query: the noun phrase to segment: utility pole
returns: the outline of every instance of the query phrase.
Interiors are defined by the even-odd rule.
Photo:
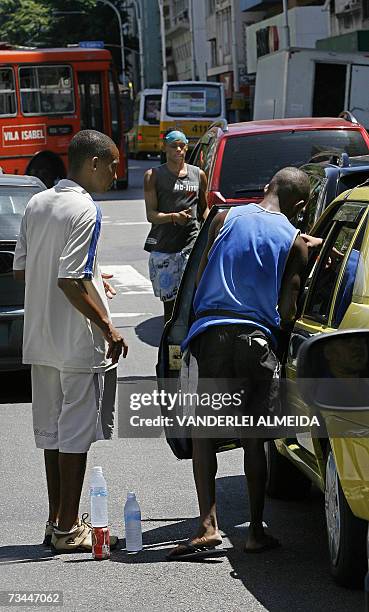
[[[133,5],[135,12],[136,19],[138,28],[139,48],[140,70],[140,84],[141,92],[145,88],[144,71],[144,61],[143,46],[142,23],[142,15],[140,2],[137,0],[132,0]]]
[[[236,23],[236,19],[235,0],[231,0],[231,25],[232,47],[232,56],[233,78],[233,85],[234,93],[237,94],[239,93],[239,76],[238,63],[237,42]],[[237,108],[235,111],[235,119],[237,123],[239,120],[239,111]]]
[[[121,58],[122,70],[122,74],[123,84],[125,84],[125,59],[124,44],[124,40],[122,22],[121,16],[119,11],[116,6],[111,3],[110,0],[97,0],[97,2],[100,2],[110,7],[115,13],[117,17],[119,25],[120,40]]]
[[[290,39],[290,32],[288,14],[288,0],[282,0],[283,2],[283,11],[284,23],[283,27],[284,33],[284,40],[285,46],[287,51],[289,51],[291,46]]]
[[[161,37],[162,59],[162,73],[163,83],[167,82],[168,78],[167,72],[166,51],[165,23],[164,16],[164,9],[163,0],[158,0],[160,17],[160,27]]]
[[[189,14],[190,35],[191,41],[191,80],[194,81],[196,80],[196,58],[195,41],[194,32],[193,9],[193,0],[188,0]]]

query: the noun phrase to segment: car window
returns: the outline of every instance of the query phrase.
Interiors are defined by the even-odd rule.
[[[327,178],[323,177],[317,177],[309,174],[310,190],[310,195],[308,203],[304,210],[299,213],[295,218],[291,220],[292,224],[294,225],[303,232],[308,233],[316,222],[324,208],[325,196],[326,192]]]
[[[332,324],[333,327],[339,327],[342,320],[352,299],[353,291],[360,260],[360,252],[365,232],[367,219],[361,227],[351,251],[348,255],[335,302]]]
[[[220,191],[225,198],[243,197],[247,191],[263,188],[278,170],[287,166],[300,166],[304,164],[316,154],[327,149],[347,153],[352,156],[367,153],[368,148],[359,130],[325,130],[293,131],[256,134],[248,134],[227,138],[223,156],[220,178]]]
[[[329,314],[336,284],[340,274],[341,269],[344,264],[345,256],[352,242],[355,233],[361,219],[366,209],[365,205],[352,203],[345,203],[339,210],[334,217],[331,231],[327,238],[321,255],[312,273],[312,277],[306,303],[304,315],[309,318],[324,323],[328,322]]]
[[[11,240],[15,239],[18,233],[22,217],[27,204],[30,199],[33,195],[42,190],[38,187],[25,187],[1,186],[0,184],[0,240]]]
[[[360,172],[356,172],[350,173],[346,175],[341,176],[338,185],[338,190],[337,194],[341,193],[349,189],[352,189],[362,183],[369,179],[369,167],[368,169]]]

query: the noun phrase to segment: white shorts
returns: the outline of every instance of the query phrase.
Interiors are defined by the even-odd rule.
[[[32,365],[31,373],[32,377],[32,402],[33,424],[36,446],[41,449],[56,450],[65,453],[84,453],[88,451],[92,442],[112,437],[114,422],[114,413],[117,371],[116,367],[102,373],[64,372],[52,367],[40,365]]]
[[[190,253],[177,252],[179,253],[163,253],[154,251],[150,253],[149,264],[149,273],[155,296],[160,298],[163,302],[175,300],[183,273],[185,267]]]

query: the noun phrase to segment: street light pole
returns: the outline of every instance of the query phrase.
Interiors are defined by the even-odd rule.
[[[144,72],[144,61],[143,46],[142,23],[142,19],[141,8],[140,3],[136,0],[132,0],[138,27],[139,48],[140,68],[140,86],[142,91],[145,87]]]
[[[160,17],[160,28],[161,36],[162,58],[162,73],[163,83],[167,82],[168,78],[167,73],[166,50],[165,26],[163,0],[158,0]]]
[[[121,58],[122,69],[122,73],[123,85],[125,78],[125,59],[124,44],[124,40],[122,22],[121,16],[119,11],[116,6],[112,4],[109,0],[97,0],[97,2],[100,2],[110,7],[115,13],[117,17],[119,25],[120,40]]]

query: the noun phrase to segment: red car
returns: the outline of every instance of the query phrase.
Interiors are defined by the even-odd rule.
[[[264,187],[275,173],[280,169],[287,166],[301,166],[326,150],[336,154],[345,152],[350,156],[366,155],[369,151],[369,137],[367,131],[347,112],[348,119],[340,118],[298,118],[252,121],[227,125],[226,121],[213,124],[198,142],[189,161],[204,170],[208,178],[208,205],[242,203],[261,200]]]

